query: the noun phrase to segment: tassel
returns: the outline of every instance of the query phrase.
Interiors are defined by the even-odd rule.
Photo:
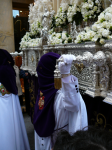
[[[54,78],[54,85],[55,89],[60,89],[62,86],[61,82],[61,78]]]
[[[62,87],[61,80],[61,76],[60,72],[58,68],[58,60],[56,60],[56,70],[54,72],[54,85],[55,89],[60,89]]]

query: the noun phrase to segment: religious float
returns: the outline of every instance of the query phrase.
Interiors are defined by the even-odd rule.
[[[112,129],[112,122],[108,115],[112,114],[112,66],[112,6],[111,1],[101,0],[62,0],[59,8],[56,14],[52,8],[51,0],[35,0],[35,5],[31,4],[29,8],[30,10],[29,16],[30,32],[27,32],[25,36],[22,39],[20,45],[20,49],[23,53],[22,54],[22,64],[21,69],[28,70],[31,75],[31,85],[30,89],[31,97],[31,106],[33,110],[35,103],[36,91],[38,87],[35,83],[38,77],[36,70],[37,65],[42,55],[48,52],[54,52],[60,54],[72,54],[76,56],[76,60],[74,61],[72,66],[71,73],[77,77],[78,77],[80,90],[87,107],[89,124],[92,124],[106,128],[107,126]],[[60,78],[60,74],[58,68],[55,69],[54,76],[56,78]],[[33,117],[33,111],[32,115]]]

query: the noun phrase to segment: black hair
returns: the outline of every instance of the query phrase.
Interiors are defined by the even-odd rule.
[[[92,127],[88,128],[88,130],[77,131],[75,134],[71,135],[66,131],[62,131],[58,133],[57,138],[55,143],[54,148],[53,150],[112,150],[112,132],[106,131],[102,129],[90,128]]]

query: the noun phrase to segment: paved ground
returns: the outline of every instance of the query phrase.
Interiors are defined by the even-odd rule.
[[[25,123],[27,133],[28,137],[31,150],[35,150],[34,145],[34,129],[30,119],[30,115],[29,117],[25,112],[23,115]]]

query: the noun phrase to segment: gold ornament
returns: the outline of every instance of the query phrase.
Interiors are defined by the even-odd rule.
[[[61,82],[61,78],[56,77],[58,78],[56,78],[55,76],[54,81],[54,85],[55,89],[60,89],[62,86]]]
[[[83,63],[79,64],[76,64],[74,65],[77,69],[80,74],[82,71],[85,67],[83,64]]]
[[[9,93],[3,85],[2,83],[0,87],[0,92],[2,95],[3,96],[6,94],[10,94],[10,91]]]
[[[34,60],[34,57],[32,55],[31,59],[33,63]]]

